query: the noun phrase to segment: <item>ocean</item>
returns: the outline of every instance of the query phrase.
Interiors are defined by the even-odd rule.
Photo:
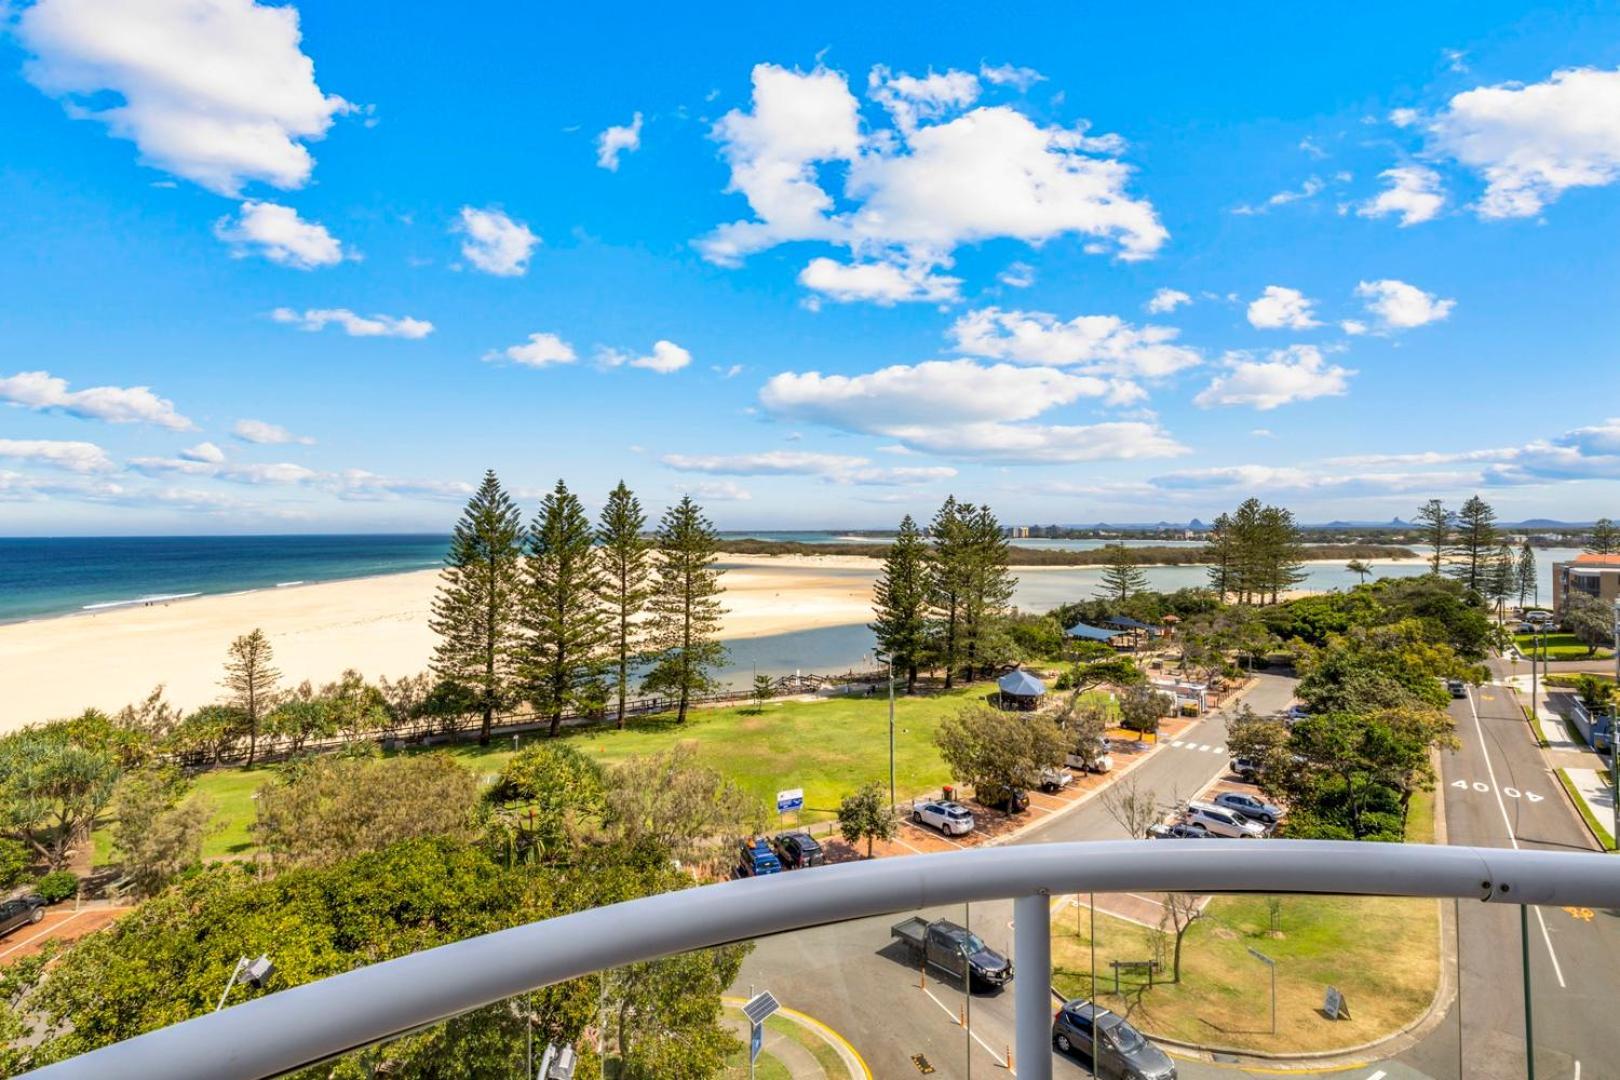
[[[93,611],[163,600],[418,570],[440,566],[448,547],[448,535],[307,535],[190,537],[0,538],[0,622]]]
[[[447,535],[365,534],[197,537],[0,538],[0,623],[168,600],[419,570],[440,566],[450,541]],[[1101,567],[1029,571],[1023,575],[1013,602],[1025,610],[1044,610],[1068,600],[1088,598],[1099,584]],[[1199,566],[1144,567],[1152,588],[1168,589],[1205,584],[1206,570]],[[1310,564],[1302,586],[1311,589],[1345,588],[1356,579],[1339,564]],[[819,542],[848,538],[835,532],[734,532],[726,536]],[[1579,553],[1570,549],[1537,549],[1543,602],[1550,597],[1551,563]],[[1085,549],[1100,546],[1098,541],[1056,541],[1014,540],[1020,546]],[[1424,563],[1416,561],[1377,567],[1378,576],[1423,574]],[[853,660],[871,645],[863,642],[859,649],[817,650],[854,652]]]

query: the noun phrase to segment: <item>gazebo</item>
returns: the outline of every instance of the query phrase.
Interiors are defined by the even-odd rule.
[[[1151,635],[1159,634],[1159,627],[1127,616],[1118,616],[1105,620],[1107,626],[1129,631],[1144,631]]]
[[[1046,687],[1040,679],[1027,671],[1020,669],[1008,673],[1000,678],[997,683],[999,695],[1004,705],[1009,704],[1021,709],[1034,709],[1046,692]]]

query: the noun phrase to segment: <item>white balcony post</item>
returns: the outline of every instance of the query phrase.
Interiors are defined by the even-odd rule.
[[[1020,1080],[1052,1080],[1052,1023],[1050,919],[1050,896],[1043,891],[1018,897],[1014,900],[1014,951],[1015,1063]]]

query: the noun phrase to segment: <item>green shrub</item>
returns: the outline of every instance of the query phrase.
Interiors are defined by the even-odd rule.
[[[0,839],[0,890],[8,890],[16,886],[23,878],[32,860],[30,850],[18,840]]]
[[[34,892],[48,903],[55,903],[72,897],[77,891],[80,879],[72,871],[60,870],[46,874],[35,883]]]

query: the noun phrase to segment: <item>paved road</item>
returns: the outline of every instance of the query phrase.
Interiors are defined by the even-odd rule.
[[[1532,737],[1516,697],[1503,686],[1487,685],[1452,703],[1461,749],[1445,756],[1441,770],[1448,838],[1451,844],[1560,850],[1594,850],[1594,845]],[[1620,1078],[1620,912],[1532,908],[1528,920],[1536,1072],[1537,1078]],[[1491,1079],[1525,1076],[1523,967],[1518,907],[1464,903],[1459,905],[1464,1076]],[[1438,1078],[1458,1074],[1456,1010],[1444,1025],[1400,1060]]]
[[[877,1078],[919,1075],[910,1058],[923,1054],[940,1079],[1005,1075],[1004,1059],[1013,1034],[1011,993],[973,996],[972,1041],[955,1020],[965,1001],[958,983],[930,976],[924,993],[906,955],[888,946],[888,917],[779,936],[760,943],[746,963],[738,985],[768,986],[785,1001],[831,1024],[858,1045]],[[1462,748],[1443,759],[1442,786],[1450,844],[1591,849],[1583,827],[1547,768],[1509,691],[1489,685],[1452,704]],[[1524,1077],[1524,1020],[1518,907],[1463,903],[1460,911],[1461,1000],[1423,1041],[1385,1062],[1306,1075],[1364,1080],[1422,1080]],[[1620,913],[1532,909],[1529,919],[1537,1078],[1620,1078]],[[1224,771],[1225,717],[1217,713],[1183,734],[1183,749],[1167,746],[1138,767],[1140,781],[1163,798],[1192,796]],[[1019,837],[1019,843],[1119,839],[1125,834],[1096,799]],[[1011,955],[1011,903],[925,913],[966,922],[993,946]],[[1264,675],[1247,700],[1260,713],[1285,707],[1292,695],[1292,680]],[[1226,1065],[1178,1060],[1181,1080],[1238,1080],[1267,1074]],[[1060,1058],[1054,1066],[1057,1076],[1085,1077],[1087,1068]],[[1466,1036],[1459,1061],[1458,1016]]]

